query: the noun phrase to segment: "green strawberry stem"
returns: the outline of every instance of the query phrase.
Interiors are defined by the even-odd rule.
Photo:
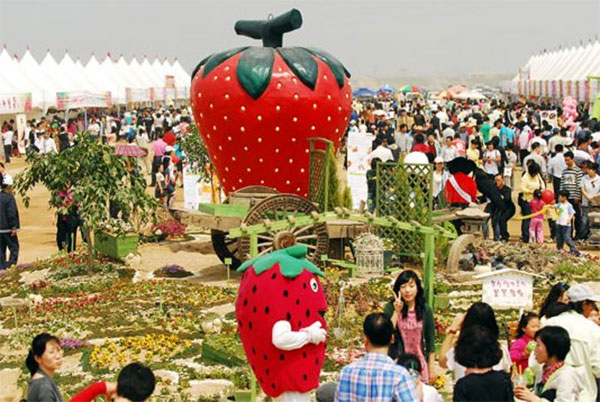
[[[293,9],[277,17],[267,20],[241,20],[235,23],[235,32],[239,35],[243,35],[255,39],[261,39],[263,43],[263,47],[269,47],[273,48],[282,47],[283,41],[283,34],[300,28],[302,24],[302,17],[300,11],[296,9]]]

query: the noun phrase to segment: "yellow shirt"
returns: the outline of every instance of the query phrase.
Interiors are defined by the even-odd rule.
[[[520,189],[523,194],[523,199],[528,202],[533,199],[533,192],[538,189],[545,190],[545,183],[542,178],[538,175],[533,177],[526,173],[521,178]]]
[[[480,157],[480,153],[478,149],[469,148],[466,152],[467,158],[467,159],[471,160],[477,164],[479,167],[481,164]]]

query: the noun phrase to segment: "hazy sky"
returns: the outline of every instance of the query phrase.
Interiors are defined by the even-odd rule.
[[[600,30],[600,0],[417,0],[343,0],[263,0],[167,1],[149,0],[52,0],[42,1],[20,0],[0,0],[0,43],[5,43],[11,53],[22,54],[28,45],[39,62],[48,47],[59,62],[65,49],[86,63],[92,51],[102,59],[107,51],[115,55],[124,54],[128,61],[133,55],[142,56],[178,57],[184,68],[191,71],[200,60],[209,54],[230,48],[260,42],[234,35],[233,26],[238,19],[264,19],[270,13],[277,15],[295,6],[303,13],[304,24],[300,30],[286,35],[283,44],[319,47],[337,56],[355,76],[454,75],[473,73],[515,73],[527,60],[530,54],[544,49],[576,45],[598,37]]]

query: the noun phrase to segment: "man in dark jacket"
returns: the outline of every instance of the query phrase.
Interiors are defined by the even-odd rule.
[[[0,269],[4,269],[17,264],[19,249],[19,244],[17,235],[17,231],[20,227],[19,215],[15,198],[12,192],[13,179],[9,176],[5,175],[2,181],[2,190],[0,193]],[[7,248],[11,256],[7,259]]]
[[[497,174],[495,177],[495,184],[499,191],[503,201],[503,208],[499,208],[493,207],[492,225],[494,233],[494,237],[496,240],[509,241],[509,235],[507,227],[508,222],[515,213],[515,206],[512,200],[511,193],[511,188],[505,185],[503,174]]]

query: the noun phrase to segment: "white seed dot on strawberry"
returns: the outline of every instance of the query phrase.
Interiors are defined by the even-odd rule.
[[[313,126],[311,126],[311,130],[314,131],[316,130],[316,128],[313,124]]]
[[[212,107],[214,107],[212,103],[208,105],[210,106],[209,107],[212,109],[214,108]]]
[[[226,76],[225,81],[230,81],[231,77],[230,76]]]
[[[239,179],[239,183],[242,183],[243,182],[242,179]]]
[[[289,161],[290,164],[293,163],[293,159],[290,158]]]
[[[220,150],[222,150],[222,146],[220,144],[218,148]]]
[[[292,79],[292,82],[295,84],[297,84],[297,80],[294,76]]]
[[[218,76],[216,75],[212,78],[216,81],[218,78]]]
[[[200,117],[203,118],[203,113],[200,113]]]
[[[227,120],[228,118],[227,114],[226,116],[225,114],[223,117],[224,120]]]
[[[311,151],[308,149],[309,148],[305,149],[305,153],[309,153]]]
[[[288,181],[287,179],[286,184],[289,185],[290,183],[289,179]]]
[[[329,121],[331,121],[331,116],[328,116],[327,119]]]
[[[346,117],[345,116],[344,121],[347,121],[348,119],[348,117]]]
[[[226,181],[226,179],[224,177],[223,180],[224,184]]]
[[[228,67],[227,65],[224,69],[224,71],[229,71],[230,69],[229,65]]]
[[[336,129],[335,132],[338,133],[339,133],[339,129]]]
[[[338,111],[342,112],[340,111],[342,111],[342,107],[340,106],[338,106]]]
[[[298,118],[297,117],[293,117],[293,122],[297,122],[298,120]]]
[[[317,109],[317,103],[314,103],[313,105],[313,109]]]
[[[240,129],[241,132],[245,132],[245,127],[243,126],[241,126]]]
[[[303,168],[301,168],[300,171],[302,173],[304,173],[305,169]]]
[[[207,134],[207,138],[210,139],[211,138],[210,134]]]
[[[278,167],[277,169],[276,167],[274,171],[276,172],[274,173],[276,173],[280,172],[279,171]]]
[[[247,172],[251,172],[251,168],[247,168]]]
[[[276,132],[279,132],[280,131],[280,127],[278,126],[276,126],[275,129]]]
[[[199,92],[197,96],[199,97],[197,98],[201,98],[202,97],[202,93]]]
[[[259,143],[262,142],[262,138],[260,136],[257,140]]]
[[[243,151],[248,151],[248,147],[246,146],[245,145],[243,149],[245,150]]]
[[[236,161],[236,157],[232,157],[232,161]]]
[[[226,100],[230,98],[230,95],[229,94],[225,94],[224,96]]]
[[[276,85],[277,89],[281,89],[282,85],[282,84],[278,82]]]
[[[241,106],[240,109],[243,113],[246,109],[245,106]]]
[[[262,120],[262,116],[260,115],[258,115],[257,118],[258,121],[261,121]]]
[[[345,96],[345,98],[349,99],[347,98],[349,98],[349,94],[346,93]]]
[[[296,138],[292,138],[291,140],[292,142],[296,142]]]
[[[279,148],[276,148],[275,151],[275,153],[279,153]]]
[[[283,69],[281,67],[278,67],[278,72],[281,72],[279,73],[283,72]]]
[[[299,95],[298,94],[294,94],[294,98],[295,100],[299,100]]]
[[[212,127],[215,132],[217,129],[216,125],[212,125],[214,126]]]
[[[227,141],[232,141],[232,137],[230,136],[229,135],[227,139],[229,140]]]
[[[259,162],[262,163],[263,162],[263,158],[259,158]]]
[[[265,183],[264,180],[260,180],[260,183],[263,184]]]
[[[276,107],[276,111],[278,112],[282,109],[281,108],[278,104]]]
[[[331,100],[332,98],[331,94],[328,94],[327,97],[328,100]]]
[[[300,187],[299,186],[296,190],[296,191],[300,191]]]

